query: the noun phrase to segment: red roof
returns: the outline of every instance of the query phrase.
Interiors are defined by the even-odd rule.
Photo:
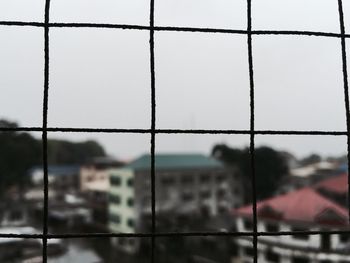
[[[348,191],[348,175],[346,174],[341,174],[343,175],[336,176],[329,179],[324,180],[317,184],[316,184],[315,188],[327,190],[327,191],[336,193],[341,194],[346,194]]]
[[[311,188],[304,188],[299,190],[288,193],[287,194],[275,197],[257,203],[257,214],[259,219],[269,219],[299,222],[337,225],[346,225],[348,221],[348,211],[340,206],[317,193],[316,191]],[[244,216],[248,216],[252,217],[253,212],[252,209],[252,205],[236,209],[233,214]]]

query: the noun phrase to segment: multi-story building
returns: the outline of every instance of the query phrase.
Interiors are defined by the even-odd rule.
[[[235,184],[233,175],[221,163],[214,159],[200,154],[155,154],[155,199],[157,218],[164,214],[169,216],[173,219],[180,215],[191,215],[204,213],[210,216],[214,216],[218,214],[229,210],[242,204],[242,194],[236,191],[234,197],[232,191],[232,185]],[[109,221],[110,230],[114,232],[127,233],[144,232],[149,230],[149,222],[151,215],[151,155],[144,155],[120,169],[115,169],[111,170],[111,183],[109,207],[110,220]],[[129,240],[132,244],[126,244],[124,239],[116,239],[115,242],[132,252],[136,247],[134,240]]]
[[[81,167],[80,172],[80,190],[85,200],[87,205],[91,210],[93,227],[94,227],[100,231],[108,231],[108,200],[110,185],[110,174],[109,170],[111,169],[120,167],[124,165],[124,163],[109,157],[98,157],[90,160]]]
[[[347,179],[347,175],[341,175],[324,181],[312,187],[307,187],[257,203],[257,228],[258,232],[303,231],[318,231],[349,230],[349,224],[348,209],[335,200],[331,199],[332,196],[338,197],[343,195],[348,186]],[[258,262],[308,263],[327,262],[350,262],[350,235],[346,233],[341,234],[287,235],[262,235],[258,237]],[[232,262],[253,262],[254,251],[251,237],[242,237],[244,236],[233,239],[236,246],[235,253],[232,258]],[[253,231],[253,215],[252,204],[238,209],[234,211],[236,230],[242,232],[249,231]],[[327,191],[327,197],[322,193]]]

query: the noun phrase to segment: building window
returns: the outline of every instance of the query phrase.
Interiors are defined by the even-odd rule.
[[[151,203],[151,197],[147,196],[146,196],[142,198],[142,206],[149,206]]]
[[[253,223],[251,219],[243,219],[243,221],[244,229],[249,230],[253,229]]]
[[[309,259],[305,257],[295,256],[293,256],[291,261],[293,262],[291,263],[309,263]]]
[[[188,201],[192,201],[194,198],[194,197],[192,193],[184,193],[182,196],[182,200],[188,202]]]
[[[296,235],[293,235],[293,238],[296,239],[301,240],[305,240],[305,241],[309,239],[309,236],[304,234],[300,234]],[[298,227],[292,227],[292,231],[294,232],[294,231],[298,232],[298,231],[302,232],[303,231],[307,231],[306,229]]]
[[[131,228],[135,227],[134,226],[134,220],[132,219],[128,219],[127,221],[127,225]]]
[[[112,186],[120,186],[121,184],[121,180],[119,176],[111,176],[110,178],[110,182]]]
[[[135,244],[135,240],[132,238],[130,238],[128,242],[130,246],[134,246]]]
[[[127,186],[132,187],[134,183],[134,180],[131,178],[130,177],[127,181]]]
[[[181,181],[181,183],[186,185],[193,184],[194,180],[194,178],[190,175],[184,175],[186,176],[182,176]]]
[[[221,199],[225,197],[226,195],[226,191],[222,189],[219,189],[216,194],[218,199]]]
[[[216,176],[216,182],[221,183],[227,180],[227,176],[223,174],[220,174]]]
[[[280,261],[280,255],[276,253],[271,250],[268,250],[266,254],[266,257],[267,261],[272,262],[276,262],[276,263]]]
[[[111,193],[110,192],[109,198],[110,202],[114,204],[119,204],[121,203],[121,199],[119,195]]]
[[[163,186],[170,186],[174,185],[175,181],[173,177],[167,176],[163,178],[162,177],[161,183],[162,181]]]
[[[128,198],[127,203],[128,206],[131,207],[134,205],[134,199],[132,198]]]
[[[219,214],[223,214],[227,212],[228,210],[229,209],[225,206],[221,205],[219,206],[218,207],[218,212]]]
[[[235,186],[233,190],[234,194],[235,195],[237,196],[240,195],[240,193],[241,193],[239,188],[236,186],[236,188]]]
[[[346,233],[343,233],[339,235],[339,238],[342,243],[348,243],[350,240],[350,234]]]
[[[210,198],[211,194],[212,193],[208,190],[204,190],[206,191],[201,191],[200,194],[200,198],[205,199],[206,199]]]
[[[279,230],[279,225],[275,223],[266,223],[265,226],[266,231],[269,232],[278,232]]]
[[[210,177],[209,174],[204,174],[200,175],[200,182],[203,183],[208,183],[210,181]]]
[[[120,216],[116,214],[110,214],[109,217],[110,217],[110,221],[116,224],[120,224],[121,220]]]
[[[126,238],[122,237],[120,237],[119,240],[119,245],[124,246],[126,243]]]
[[[244,248],[243,249],[244,255],[251,257],[254,257],[254,249],[251,247],[246,247]]]
[[[9,214],[9,219],[13,221],[15,221],[20,220],[24,218],[24,216],[22,212],[18,210],[13,210],[15,211],[11,211]]]

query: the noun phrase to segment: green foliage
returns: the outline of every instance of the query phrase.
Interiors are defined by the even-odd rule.
[[[42,151],[42,140],[34,138],[31,134],[24,132],[5,131],[7,132],[0,132],[0,196],[4,194],[11,186],[15,186],[21,188],[29,182],[27,174],[30,168],[34,166],[41,165],[43,160]],[[84,162],[88,159],[94,157],[105,156],[105,152],[102,146],[96,142],[91,140],[88,141],[75,143],[63,140],[48,140],[48,163],[57,165],[62,164],[79,164]],[[5,120],[0,120],[0,127],[18,127],[16,123]]]
[[[28,182],[28,177],[24,176],[32,166],[40,164],[42,160],[42,147],[40,142],[27,133],[21,132],[0,132],[0,175],[1,181],[0,185],[1,195],[11,186],[16,186],[21,187]],[[3,127],[15,127],[18,125],[0,119],[0,125]]]
[[[280,182],[283,177],[288,174],[289,170],[288,164],[283,154],[271,148],[263,146],[255,149],[255,165],[256,191],[258,200],[264,199],[272,196],[277,189]],[[244,192],[246,193],[245,198],[246,203],[250,203],[252,200],[252,185],[251,181],[252,177],[251,166],[251,156],[248,148],[240,149],[231,148],[225,145],[221,144],[213,147],[212,155],[226,164],[226,165],[236,167],[240,170],[243,180]]]
[[[322,161],[322,159],[320,155],[316,154],[312,154],[304,158],[300,161],[300,163],[302,166],[307,165],[309,165],[317,163],[321,161]]]
[[[85,162],[90,158],[95,157],[105,156],[106,155],[105,151],[101,145],[96,142],[91,140],[83,142],[79,142],[75,143],[63,140],[48,140],[48,160],[49,164],[79,164]]]

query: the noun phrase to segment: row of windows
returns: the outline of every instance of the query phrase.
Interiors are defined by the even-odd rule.
[[[118,176],[112,176],[111,175],[110,180],[111,185],[116,186],[121,186],[122,182],[121,178]],[[128,185],[126,186],[132,187],[134,183],[132,178],[129,178],[126,183]]]
[[[114,214],[111,213],[109,216],[111,222],[113,222],[113,223],[118,225],[122,223],[122,219],[120,215],[116,214],[112,213]],[[134,226],[134,220],[132,218],[128,218],[126,222],[127,226],[131,228],[135,227]]]
[[[267,261],[270,262],[276,263],[280,262],[280,255],[271,250],[267,250],[266,254],[265,255]],[[291,262],[294,263],[309,263],[309,259],[304,257],[299,256],[295,256],[291,258]],[[245,247],[243,250],[244,255],[250,257],[254,257],[254,249],[251,247]]]
[[[269,262],[275,263],[279,263],[281,260],[281,256],[275,252],[269,249],[266,253],[265,256],[266,260]],[[301,256],[293,256],[291,259],[291,263],[308,263],[312,261],[309,258]],[[246,256],[250,257],[254,257],[254,249],[250,247],[246,247],[248,248],[244,248],[243,252]],[[330,263],[333,261],[329,260],[321,260],[318,262],[325,263]]]
[[[265,223],[265,230],[268,232],[278,232],[280,229],[278,224],[270,223]],[[253,228],[253,223],[251,219],[244,219],[243,222],[244,229],[248,230],[252,230]],[[299,229],[300,230],[291,230],[294,231],[303,231]]]
[[[117,205],[121,204],[122,201],[120,196],[116,194],[110,193],[109,198],[110,202],[112,202],[114,204],[119,204]],[[130,197],[129,199],[128,197],[126,202],[129,207],[132,207],[134,204],[134,199]]]
[[[212,196],[211,191],[207,190],[205,191],[201,191],[199,194],[200,198],[203,199],[208,199]],[[193,200],[194,198],[194,194],[192,193],[184,193],[182,196],[182,198],[184,201]],[[218,190],[216,194],[218,199],[220,199],[226,197],[227,193],[226,191],[221,189],[222,190]]]
[[[211,176],[207,174],[203,175],[200,175],[199,179],[200,181],[200,183],[206,183],[210,182],[212,178],[215,178],[215,181],[219,183],[221,183],[227,180],[228,178],[227,176],[222,174],[215,176]],[[176,175],[172,176],[163,176],[165,177],[161,179],[161,183],[166,186],[170,186],[175,184],[176,181],[175,180]],[[183,175],[180,180],[182,184],[188,185],[193,184],[194,184],[195,178],[194,176],[190,175]]]
[[[270,223],[265,223],[265,230],[268,232],[278,232],[280,229],[278,224]],[[248,230],[252,230],[253,228],[253,224],[252,220],[248,219],[244,219],[243,222],[244,228]],[[342,233],[344,234],[340,234],[339,237],[340,242],[344,243],[348,243],[350,240],[350,235],[346,233]],[[293,235],[293,238],[300,240],[305,240],[305,241],[309,239],[309,235],[301,234],[297,234],[299,235]],[[294,232],[304,232],[308,230],[308,229],[300,227],[291,227],[291,231]]]

